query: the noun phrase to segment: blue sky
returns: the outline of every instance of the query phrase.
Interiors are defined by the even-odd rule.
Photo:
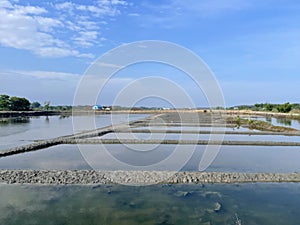
[[[189,49],[201,57],[214,73],[222,88],[227,106],[260,102],[300,102],[298,93],[300,81],[300,2],[296,0],[185,0],[127,0],[97,0],[91,1],[76,0],[70,1],[0,0],[0,7],[0,93],[27,97],[32,101],[43,101],[50,100],[53,105],[62,104],[72,104],[75,91],[80,79],[90,64],[107,51],[120,45],[141,40],[160,40],[173,42]],[[116,92],[129,81],[140,75],[144,76],[152,74],[165,76],[184,86],[195,101],[199,93],[181,76],[175,76],[173,70],[158,70],[149,66],[134,73],[130,69],[115,78],[117,82],[111,82],[112,87],[108,89],[105,96],[98,101],[102,104],[111,104],[110,92]]]

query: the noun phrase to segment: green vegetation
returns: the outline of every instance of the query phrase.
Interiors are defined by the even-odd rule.
[[[30,104],[29,100],[28,100],[25,98],[16,97],[14,96],[15,97],[10,97],[10,110],[15,111],[28,111],[30,108]]]
[[[43,108],[48,111],[50,108],[50,101],[45,101],[44,103],[44,107]]]
[[[50,105],[46,106],[45,108],[45,105],[42,109],[44,110],[55,111],[71,111],[73,107],[71,106],[66,105],[60,106],[53,106]]]
[[[282,105],[278,105],[276,108],[278,111],[279,112],[287,113],[291,111],[292,109],[292,105],[290,103],[286,103]]]
[[[226,120],[227,123],[236,125],[237,128],[242,127],[248,128],[252,130],[254,129],[257,130],[263,131],[282,132],[293,132],[297,131],[296,129],[292,128],[279,126],[275,126],[268,122],[258,120],[246,119],[241,118],[238,116],[236,117],[228,117]]]
[[[0,110],[10,110],[10,97],[7,95],[0,95]]]
[[[260,103],[259,103],[252,105],[242,105],[229,108],[230,109],[248,110],[257,111],[276,112],[284,113],[288,113],[292,111],[300,111],[300,104],[292,104],[288,102],[287,103],[281,104]]]
[[[17,97],[15,96],[11,97],[7,95],[0,95],[0,110],[5,111],[26,111],[30,110],[30,105],[31,105],[29,101],[25,98]]]
[[[0,111],[44,111],[42,110],[50,111],[70,111],[72,110],[72,106],[50,106],[50,101],[45,101],[43,106],[38,102],[36,101],[31,103],[28,99],[22,97],[10,96],[5,94],[1,94],[3,95],[0,95]]]
[[[40,109],[41,108],[41,104],[38,102],[34,102],[32,103],[31,104],[31,109]]]

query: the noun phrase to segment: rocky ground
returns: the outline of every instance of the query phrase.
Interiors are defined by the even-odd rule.
[[[298,173],[283,174],[275,173],[234,173],[212,172],[181,172],[159,171],[105,171],[83,170],[66,170],[62,171],[50,170],[0,170],[0,183],[4,183],[11,184],[15,183],[24,184],[149,184],[164,183],[168,184],[185,183],[232,183],[277,182],[300,182],[300,174]]]

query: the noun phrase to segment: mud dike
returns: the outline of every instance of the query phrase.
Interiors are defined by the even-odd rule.
[[[13,183],[26,184],[159,184],[173,184],[182,183],[187,184],[192,183],[196,184],[209,183],[245,183],[268,182],[300,182],[300,174],[298,173],[283,174],[275,173],[234,173],[212,172],[182,172],[160,171],[105,171],[83,170],[66,170],[62,171],[50,170],[2,170],[0,173],[0,183],[15,184]]]
[[[133,144],[194,145],[228,145],[251,146],[300,146],[300,142],[280,142],[258,141],[210,140],[170,140],[166,139],[162,140],[156,139],[147,140],[141,139],[109,139],[103,138],[106,134],[115,133],[143,133],[198,134],[262,135],[266,136],[271,135],[300,136],[300,131],[291,129],[281,132],[273,132],[268,126],[268,131],[248,131],[228,130],[222,131],[223,128],[233,128],[237,126],[232,118],[229,121],[226,116],[220,114],[204,113],[168,113],[152,115],[144,119],[133,121],[128,124],[120,124],[83,132],[72,135],[64,136],[46,140],[38,140],[34,143],[10,149],[0,152],[0,158],[31,151],[35,151],[57,145],[70,144]],[[230,183],[253,182],[300,182],[300,174],[296,173],[288,174],[264,173],[247,173],[199,172],[182,172],[152,171],[88,171],[84,170],[74,171],[51,171],[19,170],[0,170],[0,182],[5,183],[27,183],[62,184],[83,184],[106,183],[156,183],[160,182],[165,183]],[[222,130],[188,130],[189,127],[208,127],[219,128]],[[184,130],[173,130],[172,127],[185,128]],[[163,126],[164,129],[156,129]],[[277,126],[274,130],[278,130]]]

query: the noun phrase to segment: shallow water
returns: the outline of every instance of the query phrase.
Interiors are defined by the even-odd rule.
[[[166,130],[171,130],[190,131],[229,131],[249,131],[249,129],[248,128],[238,127],[240,128],[234,127],[206,127],[200,126],[202,127],[194,126],[182,126],[184,127],[178,126],[148,126],[146,127],[134,127],[131,129],[136,129],[140,130],[141,129]],[[255,130],[250,130],[255,132],[259,132],[261,131]]]
[[[91,121],[91,118],[94,119],[94,125],[93,129],[106,126],[111,125],[111,115],[107,114],[108,115],[84,116],[69,117],[57,116],[49,116],[31,117],[9,118],[0,118],[0,151],[3,150],[21,145],[32,143],[34,140],[43,139],[54,138],[59,136],[68,135],[74,133],[73,128],[73,123],[74,117],[80,125],[78,132],[86,130],[91,129],[86,123],[87,121]],[[128,119],[127,115],[117,114],[119,115],[113,115],[113,120],[117,122],[124,122]],[[142,114],[132,114],[129,119],[132,120],[146,117],[148,115]]]
[[[140,187],[113,185],[83,186],[78,185],[72,186],[6,185],[0,183],[0,224],[7,225],[62,224],[67,225],[92,224],[124,225],[147,224],[168,225],[166,224],[229,225],[236,224],[236,214],[241,220],[243,225],[290,225],[299,224],[300,184],[285,183],[263,184],[194,185],[159,185]],[[101,145],[79,145],[80,149],[75,145],[60,145],[37,151],[0,158],[0,169],[90,169],[113,170],[124,169],[141,170],[154,168],[158,170],[181,170],[197,171],[206,146],[191,146],[161,145]],[[235,172],[300,172],[300,147],[222,146],[215,159],[207,170],[212,171]],[[26,120],[8,122],[0,127],[0,149],[31,142],[34,139],[41,139],[55,137],[72,133],[72,118],[47,117],[36,117]],[[243,135],[226,135],[225,140],[242,140],[299,141],[299,137]],[[196,138],[207,139],[209,135],[166,134],[165,139],[192,139]],[[110,125],[108,118],[102,115],[95,119],[98,127]],[[133,134],[140,138],[162,138],[161,134]],[[102,136],[105,138],[115,138],[114,134]],[[183,129],[192,130],[199,128],[188,127]],[[124,134],[120,134],[122,138],[129,138]],[[86,117],[81,117],[83,125]],[[173,130],[182,128],[168,127]],[[221,206],[220,211],[214,210]]]
[[[300,200],[300,184],[280,184],[212,185],[160,185],[135,187],[131,186],[111,185],[85,186],[48,186],[26,185],[0,185],[0,194],[1,198],[0,205],[0,224],[10,225],[61,224],[69,225],[86,224],[92,225],[96,224],[115,225],[155,224],[160,225],[172,224],[185,225],[206,225],[210,224],[219,225],[234,225],[236,221],[236,214],[244,225],[290,225],[299,224],[300,216],[298,211]]]
[[[86,169],[111,170],[179,170],[198,171],[199,164],[205,150],[205,146],[173,145],[121,145],[63,145],[51,147],[47,149],[0,158],[0,169]],[[300,172],[300,165],[299,161],[300,155],[299,147],[282,147],[270,146],[266,147],[256,146],[222,146],[211,165],[206,170],[211,171],[236,172]]]
[[[222,136],[219,134],[187,134],[185,133],[181,134],[159,133],[110,133],[100,137],[96,137],[92,139],[116,139],[114,138],[123,139],[136,139],[149,140],[153,139],[166,140],[217,140],[222,140]],[[295,136],[273,135],[235,135],[227,134],[223,136],[223,140],[242,141],[263,141],[286,142],[300,142],[300,136]]]

